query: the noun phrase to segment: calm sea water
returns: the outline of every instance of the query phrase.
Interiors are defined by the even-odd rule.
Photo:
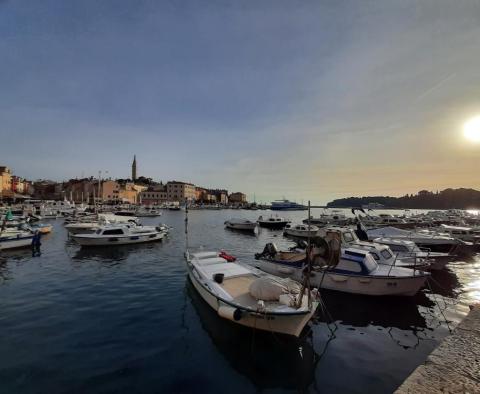
[[[164,212],[163,217],[143,220],[145,224],[163,222],[173,227],[170,237],[161,243],[96,249],[82,249],[68,240],[61,220],[54,221],[54,233],[44,237],[41,257],[32,258],[29,251],[7,252],[0,254],[0,393],[190,393],[261,392],[384,393],[393,391],[426,357],[438,343],[468,312],[468,305],[480,299],[480,258],[452,263],[447,271],[434,274],[431,287],[412,299],[378,299],[335,293],[322,293],[327,311],[319,313],[300,339],[253,331],[222,320],[200,299],[187,279],[183,260],[184,244],[184,212]],[[223,221],[234,216],[254,219],[269,211],[226,211],[190,211],[190,245],[226,250],[245,262],[253,261],[253,254],[262,250],[266,242],[274,241],[281,247],[289,245],[279,231],[261,230],[257,237],[225,230]],[[306,212],[290,212],[283,215],[298,221],[306,216]]]

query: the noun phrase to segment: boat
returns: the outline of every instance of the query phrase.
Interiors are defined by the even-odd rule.
[[[133,216],[119,216],[112,214],[100,214],[92,216],[86,217],[77,221],[67,223],[64,227],[71,234],[89,234],[94,233],[100,228],[105,225],[110,224],[139,224],[138,218]]]
[[[257,223],[251,221],[247,219],[237,219],[233,218],[228,220],[224,222],[225,226],[230,229],[235,230],[247,231],[254,232],[257,227]]]
[[[356,233],[352,228],[347,227],[331,226],[333,227],[323,228],[317,233],[327,241],[328,241],[334,237],[340,240],[343,248],[351,247],[369,251],[372,256],[378,264],[408,268],[413,268],[423,270],[429,270],[431,265],[425,258],[416,257],[413,255],[403,258],[401,258],[392,251],[388,245],[371,241],[364,241],[360,240]]]
[[[256,329],[290,335],[298,337],[307,323],[312,317],[319,303],[316,299],[316,292],[303,294],[300,299],[301,289],[300,284],[292,280],[273,276],[234,261],[222,252],[212,252],[206,251],[190,254],[187,249],[185,255],[189,278],[199,294],[219,316],[238,324]]]
[[[377,238],[372,241],[377,244],[382,244],[388,246],[393,253],[400,259],[403,261],[411,261],[414,265],[418,261],[424,261],[429,262],[430,265],[429,270],[441,270],[445,268],[448,263],[455,257],[447,253],[425,251],[418,247],[413,241],[401,239],[383,238]]]
[[[311,217],[307,218],[302,221],[304,224],[308,224],[315,225],[321,227],[328,225],[338,225],[340,226],[348,224],[351,220],[351,219],[347,217],[344,213],[338,210],[333,210],[330,214],[327,210],[318,217]]]
[[[4,232],[0,233],[0,250],[16,249],[30,247],[32,243],[32,239],[34,235],[31,231],[18,231],[14,233],[10,231],[11,232]]]
[[[320,252],[314,248],[313,267],[311,274],[311,285],[318,288],[356,294],[375,296],[414,296],[424,285],[430,274],[426,272],[407,268],[378,264],[369,251],[351,247],[335,250],[325,242],[325,248]],[[255,267],[274,275],[291,278],[297,280],[302,277],[307,259],[307,252],[292,251],[279,252],[274,244],[267,244],[263,252],[255,256],[256,260]]]
[[[47,234],[51,232],[53,228],[54,227],[50,224],[40,223],[36,223],[32,225],[30,225],[30,226],[33,232],[34,231],[38,230],[40,233],[44,234]]]
[[[270,209],[273,210],[307,210],[308,208],[304,205],[299,204],[295,202],[292,202],[288,200],[284,199],[280,200],[278,200],[271,202],[271,206]]]
[[[480,229],[476,228],[468,227],[453,226],[444,224],[441,224],[439,228],[437,229],[439,233],[447,234],[447,235],[467,242],[471,242],[475,244],[480,244]]]
[[[468,242],[453,238],[447,235],[442,235],[432,231],[427,230],[411,231],[388,226],[367,230],[368,239],[383,238],[403,239],[413,241],[416,245],[425,250],[429,250],[431,252],[447,253],[451,255],[456,255],[465,254],[470,255],[476,252],[473,244]]]
[[[72,234],[71,238],[81,246],[105,246],[134,244],[158,241],[162,240],[167,233],[164,227],[142,226],[119,224],[121,225],[104,225],[97,229],[94,233],[88,234]]]
[[[290,223],[285,226],[284,233],[284,235],[303,238],[314,237],[316,236],[319,230],[319,228],[315,226],[311,225],[297,224],[290,224]]]
[[[290,221],[284,218],[276,216],[271,216],[267,218],[263,218],[263,216],[260,216],[257,221],[257,222],[261,228],[262,227],[273,229],[283,229]]]

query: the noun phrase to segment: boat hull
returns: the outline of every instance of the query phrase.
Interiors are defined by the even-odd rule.
[[[14,237],[10,237],[0,238],[0,250],[17,249],[22,248],[26,248],[31,246],[33,235],[32,236],[15,238]]]
[[[416,277],[372,277],[374,276],[364,277],[356,275],[341,274],[326,270],[328,271],[322,271],[312,272],[311,281],[311,285],[320,289],[324,289],[344,292],[348,293],[375,296],[414,296],[423,286],[429,276],[424,275],[420,275]],[[263,260],[256,261],[256,267],[271,274],[283,277],[289,277],[296,280],[302,277],[302,269]]]
[[[256,228],[256,223],[249,224],[245,223],[234,223],[226,222],[225,224],[226,228],[233,230],[237,230],[244,231],[254,232]]]
[[[165,234],[163,233],[156,233],[154,234],[143,234],[123,236],[111,236],[98,238],[92,237],[83,237],[82,235],[72,236],[75,241],[82,246],[104,246],[123,245],[143,243],[151,242],[160,241],[164,238]]]
[[[238,320],[229,317],[228,308],[232,307],[225,303],[210,292],[200,283],[200,280],[189,267],[188,274],[190,280],[199,294],[207,303],[213,309],[218,313],[219,317],[250,328],[290,335],[299,337],[305,326],[312,317],[319,303],[314,300],[312,310],[308,312],[294,315],[274,315],[266,313],[254,313],[243,310],[242,317]]]
[[[273,222],[263,221],[259,221],[258,223],[260,227],[272,229],[282,229],[289,223],[287,222]]]

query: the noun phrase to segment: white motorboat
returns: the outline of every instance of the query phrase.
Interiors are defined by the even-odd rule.
[[[347,248],[342,250],[338,260],[331,260],[331,256],[323,258],[317,254],[314,258],[314,268],[311,274],[311,285],[320,289],[325,289],[357,294],[376,296],[413,296],[421,289],[430,275],[426,272],[400,267],[378,264],[368,251],[354,248]],[[256,267],[268,273],[297,280],[302,277],[306,262],[306,253],[293,251],[283,252],[278,252],[273,244],[267,244],[263,252],[256,255]]]
[[[473,242],[475,244],[480,244],[480,229],[469,227],[464,227],[454,226],[443,224],[442,223],[438,229],[438,231],[441,233],[447,234],[452,237],[465,241],[469,242]]]
[[[451,237],[447,235],[442,235],[428,230],[410,231],[388,226],[379,228],[367,230],[368,237],[369,239],[382,238],[387,238],[411,240],[419,247],[434,252],[447,253],[452,255],[461,254],[471,254],[475,252],[475,249],[473,244],[457,239]]]
[[[302,222],[305,224],[311,223],[309,224],[314,225],[321,227],[328,225],[340,225],[338,226],[349,224],[350,220],[344,213],[338,210],[334,210],[330,212],[326,210],[318,217],[311,217],[303,220]]]
[[[284,235],[298,237],[302,238],[315,237],[320,229],[316,226],[312,225],[309,226],[305,224],[287,224],[285,227],[284,231]]]
[[[340,240],[343,248],[355,248],[368,251],[378,264],[424,270],[428,270],[430,267],[430,263],[425,260],[425,258],[412,258],[412,256],[404,259],[394,253],[389,246],[381,243],[362,241],[360,240],[354,230],[348,227],[341,227],[334,226],[322,229],[318,232],[327,242],[334,237]]]
[[[140,223],[139,222],[137,217],[125,216],[119,216],[112,214],[98,214],[97,216],[91,217],[87,217],[86,219],[75,222],[70,222],[64,226],[67,231],[71,234],[89,234],[94,233],[100,228],[105,225],[119,224],[128,224],[132,225]]]
[[[228,228],[234,230],[238,230],[245,231],[254,232],[257,227],[257,223],[251,221],[247,219],[237,219],[233,218],[226,221],[224,223],[227,229]]]
[[[260,216],[257,221],[259,225],[259,226],[272,229],[283,229],[290,221],[284,218],[276,216],[271,216],[267,218],[263,218],[263,216]]]
[[[219,316],[238,324],[256,329],[291,335],[298,337],[315,312],[318,305],[315,292],[300,295],[300,285],[296,282],[269,275],[259,271],[252,267],[233,262],[230,256],[218,257],[222,254],[215,252],[202,252],[190,254],[187,250],[185,254],[187,263],[188,275],[195,288],[201,296]]]
[[[162,240],[167,233],[164,227],[143,226],[127,225],[104,225],[91,234],[74,234],[71,236],[74,241],[83,246],[107,246],[117,245],[134,244],[158,241]]]
[[[23,248],[30,247],[32,243],[32,239],[34,235],[31,231],[18,231],[14,232],[12,230],[7,232],[2,232],[0,235],[0,250]]]
[[[373,240],[374,243],[388,246],[393,253],[401,260],[417,266],[419,268],[418,262],[425,261],[429,263],[429,270],[441,270],[445,268],[449,261],[450,261],[455,257],[447,253],[424,251],[420,248],[412,241],[401,239],[381,238],[377,238]]]

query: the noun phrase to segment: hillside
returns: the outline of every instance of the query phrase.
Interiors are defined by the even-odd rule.
[[[439,192],[433,192],[422,190],[415,195],[411,194],[400,197],[381,196],[361,197],[351,197],[333,200],[326,205],[329,207],[343,208],[356,207],[361,207],[370,203],[376,203],[384,205],[385,208],[423,209],[471,209],[480,208],[480,191],[465,188],[455,189],[448,188]]]

